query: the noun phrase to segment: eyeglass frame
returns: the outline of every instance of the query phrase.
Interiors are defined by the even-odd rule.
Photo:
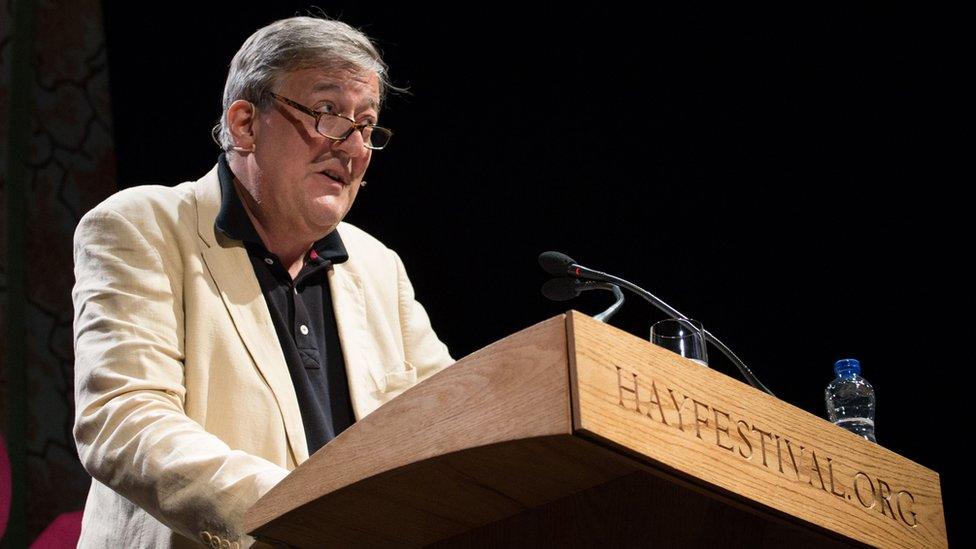
[[[371,150],[383,150],[388,144],[393,135],[393,131],[387,128],[370,123],[358,123],[353,119],[341,114],[317,111],[288,98],[282,96],[274,92],[268,91],[267,93],[272,97],[314,118],[316,132],[325,137],[334,141],[341,142],[351,136],[354,131],[359,131],[362,135],[362,130],[368,128],[375,130],[377,129],[388,134],[387,141],[382,147],[377,147],[369,145],[366,139],[363,140],[364,147]],[[353,124],[343,137],[335,137],[324,134],[319,129],[320,119],[325,116],[332,116],[344,119]]]

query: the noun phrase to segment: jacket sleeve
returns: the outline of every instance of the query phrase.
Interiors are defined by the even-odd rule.
[[[83,217],[75,234],[74,253],[76,282],[72,294],[75,309],[74,326],[76,412],[74,434],[81,462],[92,477],[124,496],[170,528],[191,539],[199,540],[203,531],[244,545],[252,541],[243,532],[243,514],[255,501],[287,475],[288,471],[262,458],[232,449],[184,413],[184,323],[181,264],[160,251],[166,245],[158,234],[148,235],[120,213],[101,207]]]
[[[415,293],[401,259],[394,253],[397,272],[400,319],[406,361],[416,369],[418,382],[454,363],[445,344],[440,341],[432,328],[429,317],[424,308],[415,298]]]

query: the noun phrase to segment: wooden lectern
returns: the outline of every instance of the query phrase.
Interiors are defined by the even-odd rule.
[[[348,429],[305,462],[255,504],[246,515],[246,530],[260,540],[300,547],[642,547],[660,545],[686,547],[822,547],[826,546],[945,547],[947,542],[938,474],[830,423],[728,377],[577,312],[569,312],[526,329],[470,355],[400,395]]]

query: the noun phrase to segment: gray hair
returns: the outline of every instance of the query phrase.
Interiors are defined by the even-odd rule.
[[[231,62],[224,90],[219,128],[219,144],[226,152],[234,146],[227,122],[227,111],[235,100],[247,100],[260,108],[267,107],[270,99],[268,94],[286,73],[311,68],[335,69],[352,68],[375,72],[379,79],[380,102],[384,97],[387,89],[398,89],[389,82],[387,75],[388,69],[375,46],[365,34],[340,21],[304,16],[298,16],[274,22],[258,30],[246,40]]]

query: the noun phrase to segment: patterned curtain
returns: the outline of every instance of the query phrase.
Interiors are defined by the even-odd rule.
[[[90,480],[78,461],[72,435],[73,403],[72,305],[70,295],[73,282],[72,235],[80,216],[117,189],[109,96],[108,71],[100,0],[81,0],[69,2],[20,2],[34,10],[33,44],[31,54],[32,78],[25,81],[11,80],[13,2],[4,2],[0,10],[0,164],[7,167],[12,114],[9,110],[12,89],[29,95],[30,132],[25,161],[29,170],[25,183],[24,237],[22,256],[8,259],[8,236],[5,230],[0,237],[0,302],[7,304],[8,292],[18,291],[26,300],[23,317],[10,319],[4,306],[0,323],[22,323],[25,335],[23,356],[3,365],[3,417],[18,407],[24,420],[22,445],[26,452],[26,469],[13,472],[16,485],[18,474],[27,487],[27,540],[32,540],[60,514],[82,509]],[[8,366],[26,369],[26,389],[22,394],[8,387]],[[8,261],[19,261],[24,274],[22,288],[8,286]],[[6,171],[0,178],[0,197],[7,202]],[[0,343],[0,360],[8,361],[7,344]]]

